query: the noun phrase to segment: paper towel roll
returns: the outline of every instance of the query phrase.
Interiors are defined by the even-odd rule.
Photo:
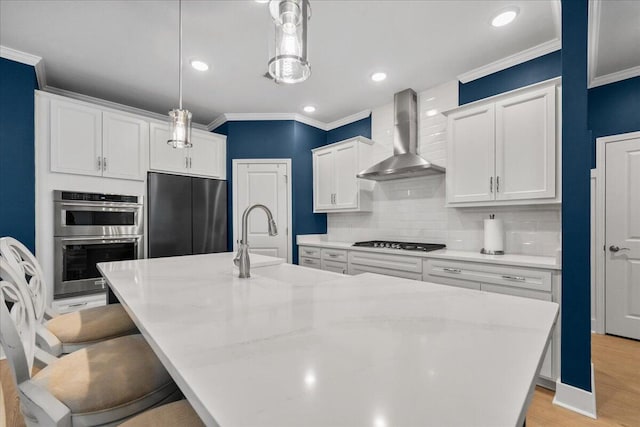
[[[498,219],[484,219],[484,251],[489,252],[495,252],[504,251],[504,231],[503,224],[502,220]]]

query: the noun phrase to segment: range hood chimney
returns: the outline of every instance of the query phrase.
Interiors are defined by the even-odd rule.
[[[438,174],[446,172],[444,168],[431,163],[417,155],[417,93],[411,89],[406,89],[394,95],[395,128],[394,133],[394,155],[357,174],[357,178],[380,181]]]

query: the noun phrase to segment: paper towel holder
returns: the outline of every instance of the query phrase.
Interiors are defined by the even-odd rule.
[[[480,252],[481,254],[492,255],[503,255],[506,253],[502,250],[495,251],[489,250],[485,250],[483,247]],[[490,219],[495,219],[495,215],[494,214],[490,214]]]

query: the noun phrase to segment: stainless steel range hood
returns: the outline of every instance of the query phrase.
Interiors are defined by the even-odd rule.
[[[394,155],[357,174],[358,178],[380,181],[420,176],[440,174],[446,172],[443,167],[434,165],[416,154],[417,150],[417,93],[410,88],[394,94],[395,127],[394,136]]]

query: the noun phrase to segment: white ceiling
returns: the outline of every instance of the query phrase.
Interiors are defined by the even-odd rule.
[[[640,0],[618,0],[614,1],[592,0],[589,11],[590,17],[589,28],[590,38],[590,52],[589,56],[590,66],[590,87],[640,75]]]
[[[231,1],[187,1],[183,2],[185,63],[192,58],[202,59],[212,66],[208,72],[200,73],[185,65],[184,105],[194,113],[194,121],[207,124],[222,113],[301,113],[304,105],[311,104],[317,107],[316,113],[306,115],[325,123],[389,102],[394,92],[410,87],[420,91],[453,79],[460,74],[541,44],[559,38],[558,0],[434,1],[345,1],[311,0],[312,10],[309,47],[312,76],[306,82],[291,86],[277,85],[262,76],[266,70],[270,18],[265,4],[235,0]],[[0,44],[45,58],[47,85],[164,114],[177,105],[177,1],[23,1],[1,0],[0,5]],[[515,5],[521,10],[514,24],[494,29],[489,23],[498,10]],[[377,70],[388,72],[388,80],[375,84],[368,77]]]

